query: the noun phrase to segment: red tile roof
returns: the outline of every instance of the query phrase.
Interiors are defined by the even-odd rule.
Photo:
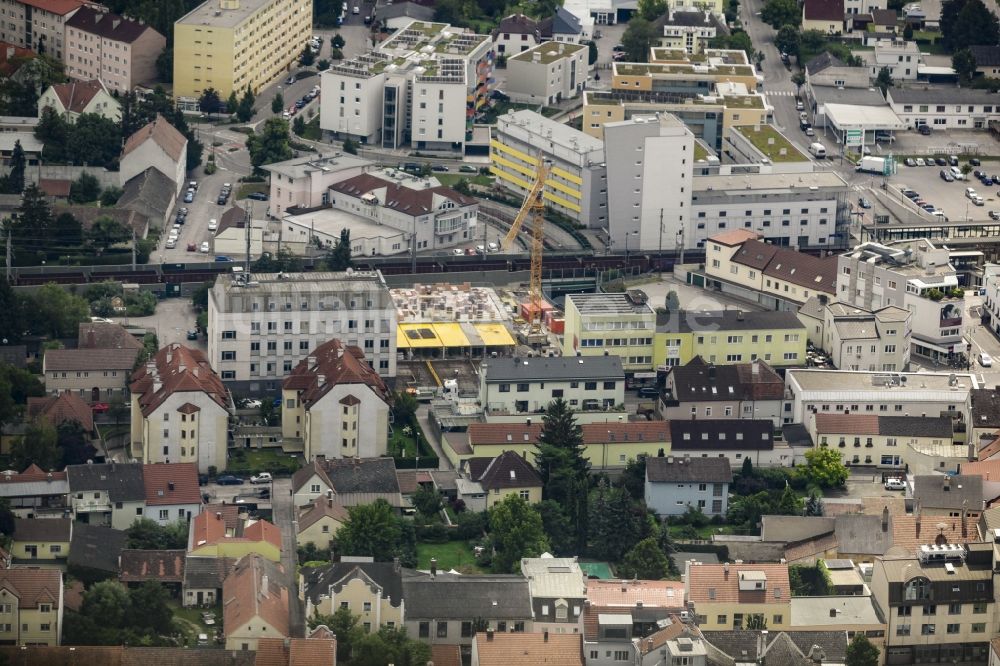
[[[965,475],[973,475],[982,477],[984,481],[1000,481],[1000,460],[988,460],[965,463],[960,464],[960,474]]]
[[[0,484],[5,484],[23,482],[30,482],[44,480],[63,481],[67,480],[67,475],[65,471],[57,471],[47,472],[34,464],[32,464],[19,474],[0,474]]]
[[[228,392],[221,380],[211,367],[203,352],[174,343],[159,350],[150,362],[136,370],[132,375],[131,392],[138,395],[138,402],[143,415],[147,416],[154,411],[170,396],[176,392],[203,392],[224,409],[229,405]],[[159,389],[154,391],[156,382],[160,383]],[[150,373],[150,366],[155,370]]]
[[[744,242],[750,240],[755,240],[760,238],[759,234],[753,231],[745,229],[732,229],[709,237],[709,241],[730,247],[739,245]]]
[[[289,635],[289,603],[288,588],[282,584],[283,571],[280,565],[271,562],[256,554],[250,554],[241,558],[223,584],[223,629],[226,636],[245,628],[248,623],[263,620],[276,632],[279,639]]]
[[[815,420],[817,433],[869,435],[878,434],[879,430],[878,415],[852,414],[816,413]]]
[[[335,638],[325,638],[309,637],[288,639],[274,638],[263,638],[258,640],[254,666],[335,666],[336,644]]]
[[[804,5],[804,19],[809,20],[836,21],[843,21],[845,14],[843,0],[805,0]]]
[[[418,189],[413,189],[366,173],[336,183],[329,188],[333,191],[357,198],[367,194],[374,194],[378,199],[379,203],[385,207],[410,216],[421,216],[432,212],[435,208],[434,200],[436,196],[452,201],[459,206],[473,205],[476,201],[474,198],[463,195],[452,188],[441,186]]]
[[[206,510],[194,518],[191,524],[191,537],[190,542],[193,548],[197,548],[205,545],[212,544],[224,538],[227,532],[226,522],[221,515],[221,512],[214,512]]]
[[[307,409],[319,400],[334,386],[341,384],[364,384],[373,390],[382,400],[387,401],[389,393],[384,381],[365,359],[363,351],[358,346],[345,346],[338,338],[333,338],[319,346],[297,365],[283,382],[283,389],[301,391],[300,399]],[[320,376],[324,380],[320,384]]]
[[[578,634],[508,632],[495,632],[491,634],[483,633],[476,633],[475,640],[479,666],[524,666],[542,664],[549,666],[584,666],[582,635]]]
[[[143,349],[143,343],[122,326],[116,323],[95,322],[80,323],[78,329],[78,349],[126,349],[139,350]]]
[[[93,415],[90,406],[75,393],[65,392],[57,396],[31,397],[27,398],[27,416],[31,418],[42,417],[56,427],[66,422],[78,422],[87,433],[94,431]]]
[[[221,514],[224,525],[227,530],[234,532],[237,530],[240,524],[239,513],[239,506],[234,504],[216,503],[204,505],[202,509],[203,513]]]
[[[18,598],[19,609],[37,609],[39,603],[53,603],[53,608],[57,608],[59,603],[60,590],[63,580],[61,571],[54,569],[23,569],[19,568],[0,570],[0,590],[5,589]]]
[[[964,543],[980,541],[975,521],[968,518],[964,526],[961,519],[942,516],[921,516],[918,524],[917,516],[911,515],[895,515],[891,517],[892,539],[892,548],[900,547],[915,555],[921,545],[951,543]]]
[[[669,422],[663,421],[651,422],[617,422],[582,424],[583,441],[588,444],[601,443],[670,442]],[[540,423],[473,423],[468,426],[468,440],[472,445],[537,443],[542,427]]]
[[[243,534],[243,538],[251,541],[266,542],[274,546],[280,550],[282,545],[282,536],[279,528],[266,520],[261,519],[254,522],[245,528]]]
[[[103,84],[98,79],[88,81],[77,81],[61,84],[52,85],[53,90],[65,111],[79,114],[84,112],[95,96],[102,91],[107,92]]]
[[[688,571],[688,600],[696,604],[700,603],[777,604],[787,603],[791,595],[787,564],[693,564]],[[739,589],[740,578],[750,572],[763,572],[766,577],[766,589],[748,591]]]
[[[979,450],[978,456],[979,460],[986,460],[1000,453],[1000,430],[992,435],[993,438],[988,440],[982,436],[980,439],[980,443],[987,441]]]
[[[185,558],[186,552],[182,550],[132,550],[126,549],[121,552],[120,557],[119,578],[120,582],[143,582],[149,580],[173,583],[183,582],[184,578]]]
[[[642,602],[644,607],[684,608],[684,584],[678,581],[628,580],[589,580],[587,584],[587,599],[592,606],[632,608],[638,602]]]
[[[185,160],[187,139],[162,116],[158,114],[154,120],[130,136],[126,142],[122,154],[122,159],[141,145],[147,140],[152,139],[175,163]]]
[[[18,0],[23,4],[58,15],[65,15],[79,8],[85,4],[82,0]]]
[[[437,644],[431,646],[431,660],[435,666],[462,666],[461,653],[459,645],[451,645]]]
[[[193,463],[159,463],[157,464],[144,464],[143,469],[143,476],[146,493],[146,502],[147,506],[187,504],[201,504],[202,500],[198,480],[197,464]]]
[[[30,49],[19,47],[8,42],[0,41],[0,75],[7,77],[11,76],[26,62],[36,57],[36,54]]]

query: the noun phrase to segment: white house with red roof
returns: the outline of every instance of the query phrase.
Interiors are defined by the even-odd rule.
[[[323,455],[327,459],[344,458],[370,458],[386,455],[388,438],[389,392],[384,381],[365,359],[363,351],[359,347],[346,345],[335,337],[319,346],[296,366],[282,384],[282,432],[286,450],[301,450],[307,461]]]
[[[68,122],[74,123],[80,115],[86,113],[98,115],[117,122],[121,119],[121,106],[100,80],[86,80],[51,85],[40,97],[38,103],[38,111],[40,119],[45,108],[51,108]]]
[[[202,501],[198,480],[198,470],[194,462],[187,463],[169,463],[147,464],[143,466],[143,480],[145,488],[145,517],[162,525],[181,520],[188,521],[201,513]]]
[[[210,466],[223,470],[226,462],[229,411],[232,403],[228,392],[202,352],[175,343],[163,348],[145,365],[133,373],[130,388],[132,396],[131,454],[147,464],[186,462],[195,464],[200,473],[207,473]]]
[[[178,194],[186,182],[187,138],[175,128],[160,114],[154,120],[136,132],[127,139],[123,148],[120,160],[120,182],[122,187],[131,179],[152,166],[169,178],[174,183]]]

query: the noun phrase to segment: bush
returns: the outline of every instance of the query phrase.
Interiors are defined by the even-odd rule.
[[[456,540],[464,540],[481,539],[488,526],[488,514],[484,512],[479,513],[466,511],[456,516],[456,528],[453,532]]]
[[[429,525],[416,525],[416,537],[419,543],[444,543],[451,540],[451,534],[458,531],[450,528],[442,524],[438,523]]]
[[[215,162],[209,162],[204,166],[203,170],[205,175],[211,175],[217,172],[217,168]]]

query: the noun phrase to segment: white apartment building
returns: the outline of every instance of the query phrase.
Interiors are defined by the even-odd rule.
[[[876,243],[865,243],[838,257],[837,282],[837,301],[871,310],[891,305],[902,307],[913,313],[912,354],[934,360],[948,360],[951,355],[966,352],[966,344],[962,338],[964,299],[960,294],[957,274],[949,259],[949,248],[939,248],[927,240],[920,239],[883,245]]]
[[[361,347],[369,364],[383,377],[394,377],[396,372],[396,310],[381,272],[348,270],[344,272],[235,274],[220,275],[209,294],[208,325],[208,357],[222,379],[231,389],[251,392],[276,391],[295,365],[320,345],[332,338],[339,338],[345,345]]]
[[[685,222],[690,229],[691,201],[695,138],[689,129],[673,115],[664,113],[651,116],[634,116],[629,120],[605,124],[605,153],[608,166],[608,197],[609,219],[607,227],[615,250],[646,250],[673,249],[683,238]]]
[[[331,154],[309,155],[267,165],[261,167],[270,174],[270,194],[267,206],[267,212],[270,217],[280,219],[289,208],[316,208],[329,203],[329,188],[335,183],[361,174],[366,166],[370,166],[372,162],[347,153],[335,152]]]
[[[606,227],[608,222],[607,177],[604,150],[604,142],[532,111],[521,110],[498,117],[490,145],[490,170],[497,178],[497,183],[520,197],[526,196],[533,182],[539,158],[550,163],[549,173],[542,195],[546,205],[558,212],[590,228],[599,229]]]
[[[996,334],[1000,335],[1000,264],[989,263],[984,266],[983,285],[986,291],[985,299],[983,303],[984,309],[984,314],[988,316],[989,325]]]
[[[840,369],[896,372],[908,370],[911,350],[910,342],[913,314],[904,308],[896,306],[886,306],[873,312],[840,303],[831,303],[824,308],[823,335],[822,348],[829,354],[835,366]]]
[[[670,8],[668,17],[663,26],[663,34],[660,40],[660,46],[668,48],[682,50],[689,54],[698,54],[703,52],[709,41],[717,35],[719,22],[709,10],[689,10]]]
[[[876,78],[884,67],[888,69],[894,81],[916,81],[919,65],[922,64],[922,58],[916,42],[899,39],[894,40],[884,39],[874,42],[874,52],[868,55],[869,72],[872,79]]]
[[[66,22],[82,7],[86,4],[83,0],[0,0],[0,41],[48,55],[59,61],[64,61],[66,54],[64,41]]]
[[[879,9],[883,10],[887,9],[887,0],[844,0],[844,10],[846,14],[868,14],[875,10]]]
[[[1000,114],[1000,96],[985,90],[966,88],[923,86],[925,87],[889,88],[886,93],[886,98],[892,111],[912,129],[926,124],[934,129],[985,129],[990,120],[996,120]]]
[[[588,58],[589,50],[586,45],[561,42],[546,42],[538,46],[510,56],[507,61],[507,84],[504,92],[516,103],[550,105],[556,104],[563,100],[574,98],[581,94],[588,79]]]
[[[322,105],[320,111],[320,127],[339,139],[350,138],[392,149],[408,145],[418,150],[428,149],[464,151],[464,144],[471,136],[473,120],[488,99],[494,54],[491,36],[466,33],[447,24],[414,21],[369,52],[333,65],[321,74]]]

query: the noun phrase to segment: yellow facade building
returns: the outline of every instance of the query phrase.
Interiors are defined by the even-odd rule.
[[[55,569],[26,569],[16,568],[0,570],[0,639],[4,644],[60,646],[63,615],[63,573]]]
[[[216,513],[208,511],[200,514],[193,519],[189,533],[188,555],[192,557],[240,558],[246,555],[257,554],[272,562],[279,562],[281,555],[281,532],[276,526],[265,520],[258,520],[238,526],[236,530],[227,529],[225,520],[220,512]]]
[[[684,365],[698,355],[709,363],[718,365],[750,362],[761,359],[774,367],[803,365],[806,357],[807,336],[805,327],[791,311],[746,312],[735,310],[701,312],[681,311],[659,316],[654,342],[654,365],[658,368]]]
[[[309,40],[312,30],[312,1],[307,0],[209,0],[174,23],[174,54],[173,77],[175,98],[198,98],[207,88],[214,88],[224,101],[232,91],[240,92],[248,87],[255,93],[289,70]]]
[[[338,608],[345,607],[358,617],[360,626],[369,631],[375,631],[384,626],[392,628],[403,626],[404,608],[402,597],[402,580],[404,575],[415,575],[412,570],[403,570],[398,561],[392,562],[336,562],[323,567],[303,569],[301,573],[301,594],[306,604],[306,617],[334,614]]]
[[[791,594],[787,564],[703,564],[693,563],[689,566],[686,583],[687,602],[694,605],[699,627],[705,631],[723,631],[748,629],[761,619],[769,631],[781,631],[791,626]]]
[[[13,560],[29,561],[36,566],[44,566],[46,562],[53,564],[65,561],[69,553],[72,530],[72,520],[65,518],[56,518],[52,519],[16,519],[10,550]]]
[[[342,527],[348,516],[348,512],[346,506],[336,503],[332,497],[318,497],[312,504],[300,508],[297,524],[297,530],[296,540],[299,548],[310,543],[319,549],[325,549],[331,546],[334,535]]]

